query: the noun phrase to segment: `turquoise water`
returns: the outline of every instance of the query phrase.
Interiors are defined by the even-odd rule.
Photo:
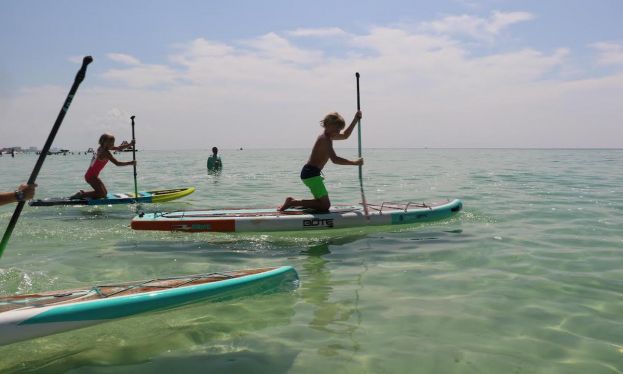
[[[220,303],[203,303],[171,311],[144,315],[20,343],[0,347],[0,372],[42,371],[151,373],[155,372],[304,373],[623,373],[623,150],[447,150],[433,149],[365,150],[365,188],[367,201],[431,201],[456,197],[464,200],[464,211],[452,219],[420,225],[331,232],[254,235],[135,232],[128,228],[134,207],[26,207],[0,264],[0,294],[31,292],[172,275],[290,264],[298,270],[302,285],[294,292],[252,297]],[[287,195],[308,196],[297,174],[309,150],[222,150],[224,169],[220,176],[206,175],[207,151],[139,151],[139,189],[196,186],[197,192],[177,202],[143,206],[146,211],[205,208],[278,206]],[[90,161],[86,155],[49,156],[39,176],[37,197],[64,196],[86,187],[81,177]],[[352,203],[360,200],[356,167],[329,165],[324,172],[333,203]],[[0,157],[1,190],[11,190],[27,178],[35,162],[35,156]],[[132,168],[108,165],[101,175],[111,192],[133,191]],[[0,224],[7,225],[14,206],[0,207]],[[348,148],[337,153],[353,159],[356,151]]]

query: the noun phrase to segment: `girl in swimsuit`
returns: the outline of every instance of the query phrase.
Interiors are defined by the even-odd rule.
[[[86,182],[93,187],[94,191],[87,191],[81,190],[71,197],[73,199],[80,199],[89,198],[94,199],[107,197],[107,190],[104,184],[99,177],[100,172],[109,161],[110,161],[117,166],[125,166],[134,165],[135,161],[122,162],[115,159],[110,152],[111,150],[115,151],[129,148],[134,146],[134,140],[130,143],[116,147],[114,145],[115,139],[113,135],[109,134],[102,134],[99,140],[100,147],[94,154],[89,167],[86,172],[84,177]]]

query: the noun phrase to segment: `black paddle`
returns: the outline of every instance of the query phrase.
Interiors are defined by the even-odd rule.
[[[85,78],[87,67],[94,59],[90,56],[86,56],[83,60],[81,68],[77,73],[72,86],[56,120],[44,146],[41,152],[34,168],[27,182],[30,185],[34,184],[40,170],[63,120],[65,115],[68,110],[73,99],[80,84]],[[2,239],[0,243],[0,258],[4,251],[20,215],[25,203],[24,201],[20,201],[17,205]]]
[[[135,116],[134,115],[130,117],[131,119],[132,135],[133,147],[132,147],[134,166],[133,164],[134,179],[135,201],[135,203],[138,203],[138,196],[137,179],[136,158],[136,150],[135,133],[134,128],[135,124],[134,120]]]
[[[364,192],[363,184],[362,169],[362,165],[359,165],[359,174],[360,188],[365,217],[369,220],[369,215],[368,208]],[[361,118],[358,121],[358,157],[360,158],[362,157],[361,134]],[[357,96],[357,110],[360,111],[360,94],[359,83],[360,73],[356,72]]]

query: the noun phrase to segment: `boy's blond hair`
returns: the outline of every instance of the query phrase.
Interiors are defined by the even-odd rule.
[[[329,124],[336,124],[339,129],[343,129],[346,125],[344,118],[338,113],[336,112],[331,112],[326,115],[322,121],[320,121],[321,125],[325,127]]]

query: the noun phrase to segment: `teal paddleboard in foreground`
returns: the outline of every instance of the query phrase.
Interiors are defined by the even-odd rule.
[[[214,273],[155,279],[146,281],[105,285],[72,290],[48,292],[26,295],[0,296],[0,346],[20,341],[80,328],[115,319],[152,311],[167,309],[202,301],[219,301],[233,298],[295,289],[298,285],[298,275],[294,268],[287,266]]]

